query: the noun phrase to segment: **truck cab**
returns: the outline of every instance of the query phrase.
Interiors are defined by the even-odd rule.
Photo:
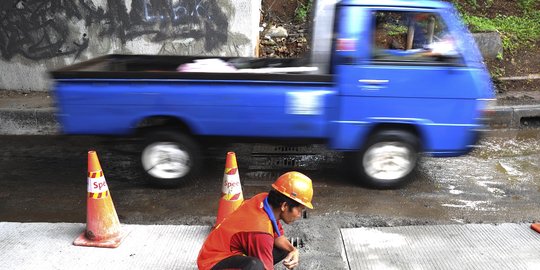
[[[319,1],[315,10],[314,35],[317,39],[313,41],[312,62],[322,70],[335,74],[339,104],[332,126],[331,147],[345,151],[356,149],[353,154],[356,168],[364,181],[379,187],[394,186],[409,177],[416,159],[414,152],[419,150],[429,155],[439,157],[457,156],[467,153],[478,140],[485,111],[494,98],[491,82],[480,53],[470,33],[461,22],[455,9],[448,3],[440,1],[411,1],[389,0],[377,1],[346,0],[342,1]],[[333,24],[333,31],[327,28]]]

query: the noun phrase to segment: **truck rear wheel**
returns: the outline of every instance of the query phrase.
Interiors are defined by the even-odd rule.
[[[171,187],[179,185],[183,183],[197,172],[200,162],[200,153],[196,142],[188,136],[175,131],[159,131],[153,133],[148,136],[141,154],[141,164],[143,169],[146,173],[151,184],[166,187]]]
[[[357,154],[355,159],[356,163],[355,167],[363,183],[375,188],[388,189],[401,187],[411,180],[413,172],[418,163],[420,146],[417,137],[409,132],[396,130],[385,130],[377,133],[370,137],[365,146]]]

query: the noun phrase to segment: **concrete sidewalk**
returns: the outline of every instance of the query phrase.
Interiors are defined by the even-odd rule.
[[[341,247],[328,246],[327,249],[341,249],[341,266],[330,264],[333,269],[453,269],[458,266],[464,269],[540,269],[540,235],[531,229],[529,224],[516,224],[507,223],[498,225],[488,224],[435,225],[368,228],[343,228],[335,232],[340,239]],[[210,230],[210,226],[164,225],[122,225],[122,231],[128,234],[118,248],[81,247],[72,245],[74,239],[85,230],[85,225],[76,223],[30,223],[0,222],[0,253],[1,269],[86,269],[90,270],[103,269],[197,269],[196,259],[201,246]],[[330,265],[325,265],[326,258],[315,255],[321,251],[300,247],[302,261],[298,269],[328,269]],[[282,265],[277,265],[275,269],[285,269]]]
[[[69,223],[14,223],[0,222],[0,269],[86,269],[90,270],[103,269],[197,269],[196,259],[201,246],[210,230],[209,226],[161,225],[122,225],[122,231],[128,234],[118,248],[102,248],[75,246],[71,244],[85,229],[85,224]]]
[[[498,93],[496,97],[497,99],[497,106],[495,107],[495,111],[489,123],[490,127],[495,128],[525,128],[533,126],[538,128],[540,124],[540,91],[516,91],[514,92]]]
[[[445,225],[423,226],[412,226],[373,228],[352,228],[340,230],[344,243],[349,269],[532,269],[540,269],[540,234],[531,229],[529,224],[512,224],[507,223],[498,225],[488,224]]]
[[[0,135],[52,135],[60,133],[60,127],[56,119],[56,110],[54,104],[54,99],[46,92],[34,93],[28,94],[22,94],[0,95]],[[503,94],[497,94],[497,105],[491,118],[489,124],[491,128],[520,128],[532,126],[536,127],[540,125],[540,91],[523,91],[521,92],[510,92]]]

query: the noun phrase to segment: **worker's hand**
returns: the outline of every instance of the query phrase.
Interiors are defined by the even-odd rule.
[[[288,254],[283,261],[284,266],[288,269],[292,269],[298,266],[299,262],[299,253],[298,249],[294,248],[294,250],[288,253]]]

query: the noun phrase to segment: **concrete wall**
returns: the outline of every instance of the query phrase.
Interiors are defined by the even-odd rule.
[[[107,54],[192,55],[254,56],[257,44],[261,0],[10,0],[1,0],[0,5],[0,89],[45,91],[50,87],[46,71]]]

